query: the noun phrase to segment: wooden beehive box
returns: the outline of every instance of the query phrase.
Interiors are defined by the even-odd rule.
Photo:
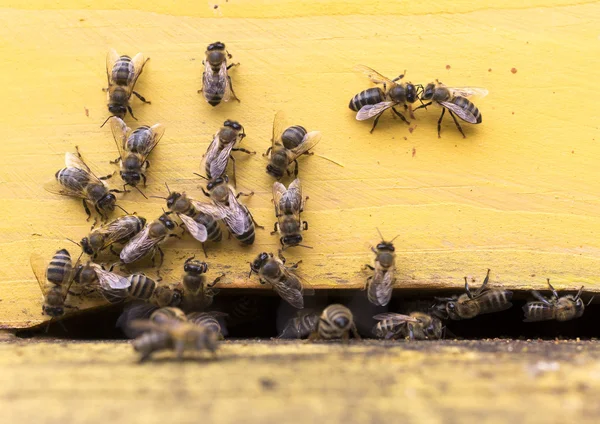
[[[487,268],[492,268],[492,283],[516,289],[545,288],[545,277],[551,277],[557,288],[572,289],[582,285],[598,293],[597,266],[600,256],[600,227],[597,170],[600,148],[597,106],[592,85],[600,63],[597,22],[589,17],[600,14],[599,5],[545,0],[532,1],[527,9],[516,0],[489,9],[485,2],[394,2],[216,1],[212,3],[156,1],[135,11],[133,2],[115,3],[102,0],[91,3],[30,1],[27,6],[11,0],[1,12],[3,102],[0,107],[3,136],[0,159],[1,224],[0,229],[0,327],[26,327],[42,323],[40,290],[28,263],[34,249],[50,254],[61,246],[77,250],[65,238],[79,240],[90,229],[80,202],[50,194],[41,187],[64,163],[64,153],[78,145],[87,161],[108,173],[117,168],[107,163],[118,155],[109,127],[99,128],[108,115],[103,88],[106,84],[105,55],[110,46],[129,56],[141,51],[151,59],[135,88],[153,103],[132,102],[138,122],[128,118],[129,125],[163,123],[168,129],[152,156],[147,193],[164,193],[164,184],[199,198],[202,181],[194,176],[210,140],[226,118],[239,120],[246,128],[245,147],[261,153],[269,147],[273,115],[281,109],[297,123],[324,133],[315,156],[300,159],[300,175],[309,199],[304,217],[311,224],[304,241],[314,248],[289,250],[287,258],[303,261],[299,272],[315,288],[360,288],[368,275],[360,268],[373,258],[368,248],[378,242],[377,226],[387,238],[397,237],[398,289],[461,288],[464,274],[482,278]],[[449,118],[443,124],[441,140],[435,132],[440,109],[421,111],[410,127],[386,114],[373,134],[368,133],[372,122],[357,122],[347,105],[352,95],[371,86],[366,78],[352,71],[354,64],[365,64],[393,78],[407,69],[407,80],[424,84],[438,78],[449,86],[485,86],[491,94],[477,103],[484,117],[481,126],[463,125],[468,138],[462,139]],[[258,230],[255,246],[243,249],[233,239],[209,247],[211,273],[227,272],[223,287],[258,288],[257,279],[248,279],[248,264],[260,251],[277,251],[279,238],[270,235],[274,220],[271,198],[272,178],[265,173],[266,160],[260,155],[238,158],[238,189],[256,193],[246,203],[265,230]],[[241,101],[212,108],[197,94],[206,44],[222,40],[241,66],[231,71],[235,89]],[[179,280],[185,258],[201,252],[195,240],[168,241],[163,276],[167,282]],[[120,198],[118,204],[151,220],[161,215],[162,201],[132,192]]]

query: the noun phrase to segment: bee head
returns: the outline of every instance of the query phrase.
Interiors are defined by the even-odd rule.
[[[392,242],[381,241],[381,242],[377,244],[377,250],[382,251],[394,252],[395,250],[395,248]]]
[[[90,241],[88,237],[84,237],[80,242],[81,247],[84,253],[85,253],[88,255],[93,255],[94,253],[94,251],[91,245]]]
[[[65,311],[63,306],[57,306],[43,305],[42,309],[42,313],[47,315],[51,317],[59,317],[63,315],[64,315]]]
[[[216,187],[217,186],[228,182],[228,177],[226,176],[222,176],[224,177],[218,177],[208,182],[207,187],[208,191],[210,191]]]
[[[261,252],[256,258],[250,265],[252,271],[258,273],[261,268],[263,264],[267,262],[269,258],[269,254],[265,252]]]
[[[194,258],[188,258],[184,264],[184,271],[187,273],[199,275],[208,272],[208,263],[197,260],[192,259]]]
[[[99,209],[113,211],[115,207],[116,202],[116,198],[114,194],[112,193],[108,193],[105,195],[99,200],[97,205]]]
[[[273,164],[268,164],[266,168],[266,172],[270,175],[274,177],[279,180],[283,177],[284,172],[282,168],[271,165]]]
[[[235,121],[227,120],[223,123],[225,127],[229,127],[237,131],[241,131],[243,128],[239,122]]]
[[[225,50],[225,44],[221,42],[217,41],[217,42],[209,44],[207,48],[208,51],[221,50]]]
[[[301,234],[297,234],[296,235],[292,235],[284,236],[280,238],[280,243],[284,246],[295,246],[301,243],[303,239]]]
[[[433,97],[435,90],[435,85],[434,83],[431,83],[427,84],[423,91],[422,97],[421,95],[422,100],[431,100]]]
[[[120,173],[121,177],[127,184],[135,187],[141,180],[141,175],[139,172],[133,171],[124,171]]]
[[[111,114],[120,118],[124,118],[127,112],[127,110],[125,106],[121,104],[112,103],[108,105],[108,109]]]
[[[405,88],[406,94],[406,101],[409,103],[414,103],[418,98],[418,93],[417,88],[414,84],[410,83],[408,83]]]
[[[159,217],[159,221],[166,227],[170,230],[174,230],[176,226],[175,222],[169,218],[169,213],[165,213]]]
[[[168,209],[173,209],[173,207],[181,197],[181,194],[177,192],[173,192],[167,197],[166,201]]]

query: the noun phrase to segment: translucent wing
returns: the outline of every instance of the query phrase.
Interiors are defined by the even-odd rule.
[[[133,236],[135,228],[128,223],[130,217],[138,218],[136,216],[130,215],[126,215],[116,219],[104,226],[98,229],[93,231],[94,232],[105,234],[106,236],[101,250],[106,248],[118,241],[127,239]]]
[[[376,305],[384,306],[388,304],[391,298],[393,288],[394,276],[394,269],[389,269],[385,272],[377,269],[373,277],[368,285],[367,295],[370,302]]]
[[[50,193],[57,194],[65,196],[76,197],[83,199],[87,199],[87,195],[85,189],[88,184],[80,184],[76,186],[66,187],[62,185],[54,178],[43,185],[44,189]]]
[[[275,182],[273,186],[273,200],[275,208],[275,212],[277,217],[281,216],[283,214],[281,210],[280,209],[280,204],[282,199],[285,195],[287,190],[283,184],[278,182]]]
[[[122,119],[116,116],[110,117],[110,127],[116,144],[118,149],[119,155],[123,160],[125,157],[124,150],[130,130]]]
[[[120,259],[125,263],[131,263],[137,261],[153,249],[157,245],[160,240],[158,239],[149,237],[149,228],[147,225],[145,228],[126,244],[120,253]]]
[[[277,143],[281,144],[281,137],[286,128],[285,120],[285,113],[282,111],[278,111],[274,118],[273,125],[272,140],[272,145],[275,145]]]
[[[473,124],[477,124],[477,117],[470,112],[470,111],[463,108],[453,103],[443,101],[445,102],[439,102],[440,104],[456,114],[460,118],[465,121]]]
[[[397,103],[389,101],[385,101],[372,105],[365,105],[357,112],[356,119],[361,121],[369,119],[374,117],[382,113],[396,104]]]
[[[287,276],[286,280],[273,284],[273,288],[278,295],[292,306],[296,308],[301,309],[304,307],[303,292],[304,291],[301,283],[299,279],[293,274],[287,272]]]
[[[224,86],[224,90],[223,101],[226,102],[230,101],[233,96],[233,92],[231,86],[230,80],[228,76],[227,66],[228,66],[226,61],[223,62],[219,71],[219,80],[223,82]]]
[[[303,203],[304,199],[302,195],[302,191],[301,184],[299,178],[296,178],[288,187],[287,192],[285,196],[285,200],[291,205],[290,209],[298,212],[303,210]]]
[[[44,296],[46,295],[49,284],[47,283],[46,276],[47,261],[40,253],[34,252],[30,257],[30,264],[35,276],[37,281]]]
[[[396,324],[402,324],[406,322],[417,322],[417,319],[408,315],[406,315],[395,313],[380,313],[372,317],[375,319],[381,321],[385,320],[389,320]]]
[[[358,72],[362,72],[364,74],[373,82],[377,84],[383,84],[383,83],[392,85],[395,83],[388,78],[380,74],[376,71],[369,67],[362,65],[356,65],[353,69]]]
[[[232,150],[236,142],[233,142],[228,144],[219,150],[219,137],[217,133],[209,149],[215,144],[214,151],[210,157],[207,152],[206,166],[207,176],[209,178],[216,178],[225,174],[229,158]]]
[[[112,70],[115,64],[119,59],[120,57],[118,53],[114,50],[114,49],[110,48],[107,54],[106,61],[106,69],[107,73],[108,85],[114,85],[114,81],[112,79]]]
[[[219,154],[219,144],[220,146],[219,139],[219,130],[214,136],[212,141],[203,157],[205,170],[206,174],[209,179],[213,177],[211,173],[211,168],[213,161],[215,161]],[[215,175],[216,178],[221,175]]]
[[[224,208],[213,204],[205,203],[190,199],[192,204],[197,211],[213,217],[214,219],[219,220],[223,219],[227,214],[227,210]]]
[[[134,70],[129,87],[129,92],[132,92],[134,88],[138,78],[142,72],[144,66],[147,61],[142,53],[138,53],[131,60],[134,67]]]
[[[65,163],[67,167],[71,167],[79,169],[88,174],[90,181],[88,182],[95,184],[105,184],[100,180],[99,180],[89,167],[83,160],[82,156],[78,153],[66,152],[65,157]]]
[[[312,131],[307,133],[304,138],[301,144],[300,144],[295,148],[288,151],[288,157],[291,162],[301,155],[307,152],[311,149],[318,144],[321,139],[321,132],[317,131]]]
[[[228,204],[229,202],[229,207],[225,209],[226,213],[223,220],[231,231],[235,234],[241,235],[250,229],[252,222],[249,218],[247,209],[237,200],[235,195],[232,190],[230,190]]]
[[[125,300],[129,298],[129,291],[126,289],[117,289],[107,288],[101,287],[100,293],[109,303],[114,304],[118,303]]]
[[[203,90],[206,94],[207,89],[211,91],[215,89],[213,86],[216,84],[215,80],[213,77],[213,72],[208,60],[205,60],[204,62],[203,85]]]
[[[96,264],[91,264],[95,271],[101,288],[104,289],[125,289],[129,287],[132,283],[125,277],[121,276],[117,274],[103,269],[100,265]]]
[[[469,97],[473,96],[480,97],[484,97],[490,93],[487,89],[479,87],[445,87],[455,96]]]
[[[192,236],[197,240],[201,242],[206,242],[208,235],[207,230],[205,226],[197,222],[192,218],[184,214],[178,214],[178,216],[183,222],[185,226]]]
[[[152,134],[152,138],[149,144],[146,145],[144,151],[139,153],[143,154],[142,155],[142,161],[146,162],[145,161],[147,157],[153,150],[156,146],[162,137],[165,131],[165,126],[159,123],[158,123],[149,128]]]

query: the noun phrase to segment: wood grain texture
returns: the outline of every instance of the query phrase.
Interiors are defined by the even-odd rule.
[[[56,424],[74,421],[91,424],[110,422],[115,424],[176,422],[184,424],[201,422],[222,423],[262,423],[266,424],[319,422],[338,423],[460,423],[464,422],[501,423],[597,423],[600,415],[597,399],[600,392],[600,370],[598,342],[534,342],[498,340],[475,342],[362,343],[349,345],[263,342],[257,343],[226,342],[218,351],[216,361],[192,357],[180,364],[169,352],[157,355],[156,360],[139,365],[136,354],[128,343],[0,343],[0,405],[5,423],[34,422],[42,424]]]
[[[302,259],[301,275],[315,287],[361,288],[367,275],[360,267],[373,259],[368,247],[378,241],[376,226],[389,238],[397,235],[398,288],[460,288],[464,274],[482,278],[487,268],[492,268],[492,282],[519,289],[544,288],[547,276],[560,288],[586,287],[600,293],[597,272],[600,256],[600,229],[597,166],[600,150],[597,107],[591,86],[600,64],[597,22],[600,15],[599,3],[557,1],[505,2],[500,9],[491,2],[414,3],[408,2],[290,2],[225,2],[175,6],[166,1],[148,2],[145,10],[116,11],[110,2],[63,2],[32,1],[24,9],[15,1],[0,10],[3,97],[0,120],[4,131],[0,159],[0,327],[22,327],[42,323],[39,289],[28,264],[33,249],[48,253],[71,245],[64,238],[80,239],[90,229],[79,202],[50,194],[41,187],[63,164],[64,153],[79,145],[86,160],[107,173],[116,168],[108,163],[117,153],[109,128],[98,128],[107,116],[104,60],[109,46],[130,55],[142,50],[151,59],[135,88],[153,103],[132,102],[138,123],[128,118],[129,125],[163,123],[168,130],[150,159],[148,194],[164,194],[163,183],[198,198],[201,181],[193,175],[211,138],[226,118],[236,119],[246,127],[245,147],[262,153],[268,147],[273,116],[280,109],[311,130],[320,130],[324,137],[314,152],[343,164],[343,168],[315,155],[300,159],[300,175],[309,199],[304,217],[311,224],[305,242],[315,248],[289,251],[290,260]],[[421,112],[410,128],[386,114],[371,136],[369,122],[357,122],[347,106],[351,97],[371,84],[351,69],[360,62],[392,77],[407,69],[410,81],[423,84],[438,78],[448,85],[487,87],[491,94],[477,103],[484,117],[480,126],[463,125],[468,138],[462,139],[450,120],[444,122],[441,139],[435,137],[439,108]],[[272,180],[264,171],[266,160],[258,155],[238,160],[238,189],[256,192],[246,203],[262,225],[253,248],[241,248],[232,240],[209,247],[211,273],[227,272],[224,287],[258,287],[256,279],[247,280],[248,263],[259,251],[277,251],[278,237],[268,235],[274,221],[271,199]],[[205,45],[221,39],[241,65],[231,72],[240,102],[211,108],[198,93]],[[188,239],[166,243],[165,281],[178,281],[184,259],[199,251],[197,244]],[[146,201],[136,192],[120,198],[118,204],[151,220],[159,217],[163,204],[157,198]]]

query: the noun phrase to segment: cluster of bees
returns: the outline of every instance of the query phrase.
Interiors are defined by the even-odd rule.
[[[75,261],[66,249],[59,249],[49,261],[38,253],[31,256],[31,265],[44,294],[43,313],[53,318],[63,317],[70,306],[68,296],[100,295],[109,302],[128,304],[120,320],[121,327],[135,339],[133,346],[145,359],[157,351],[172,349],[180,356],[187,350],[203,350],[214,352],[223,336],[224,312],[208,311],[218,290],[216,286],[224,275],[207,282],[208,264],[192,257],[184,262],[182,282],[166,285],[142,273],[124,274],[121,269],[148,256],[160,255],[159,270],[164,256],[161,245],[171,237],[181,237],[174,231],[180,226],[200,243],[206,257],[205,242],[220,242],[224,236],[221,224],[243,245],[253,245],[258,225],[249,210],[239,199],[254,193],[236,192],[235,152],[256,154],[239,146],[247,133],[238,121],[227,120],[217,132],[203,157],[204,175],[196,174],[207,182],[202,190],[208,201],[194,200],[183,192],[172,191],[167,184],[166,210],[153,222],[117,206],[115,193],[127,193],[130,186],[145,196],[138,186],[146,185],[149,156],[163,136],[166,127],[159,123],[130,130],[124,120],[128,113],[135,119],[131,105],[132,95],[149,104],[145,98],[133,89],[148,60],[140,53],[133,57],[118,55],[112,48],[106,57],[108,110],[111,114],[104,124],[109,123],[120,156],[110,163],[119,164],[123,189],[110,189],[105,182],[113,175],[97,176],[86,163],[78,150],[65,154],[65,165],[45,187],[49,192],[81,199],[89,221],[92,206],[103,222],[77,243],[82,252]],[[277,112],[273,125],[272,143],[264,155],[270,159],[265,171],[276,179],[271,190],[276,220],[272,234],[279,234],[280,247],[277,254],[262,252],[250,264],[249,278],[255,272],[262,284],[269,284],[283,300],[300,311],[285,325],[284,333],[315,339],[349,339],[350,333],[359,338],[352,312],[343,304],[332,304],[317,312],[304,306],[304,296],[314,293],[309,285],[296,275],[297,264],[287,264],[282,252],[289,248],[302,246],[302,232],[308,229],[308,223],[300,218],[306,203],[298,173],[298,157],[312,154],[313,147],[321,140],[321,134],[298,125],[286,126],[284,114]],[[447,108],[462,134],[456,116],[469,123],[481,123],[481,113],[466,97],[473,94],[486,95],[486,90],[471,88],[450,88],[438,83],[425,86],[401,82],[404,76],[390,80],[363,65],[357,69],[384,88],[370,88],[354,96],[350,103],[359,120],[375,117],[373,130],[383,112],[388,109],[408,123],[407,119],[395,107],[401,105],[412,114],[412,104],[419,100],[422,109],[434,103],[443,107],[437,130]],[[481,314],[501,311],[511,306],[511,291],[486,288],[489,272],[481,288],[472,293],[467,282],[465,295],[439,299],[429,312],[414,312],[407,315],[387,313],[374,316],[379,322],[372,331],[374,336],[384,338],[436,339],[442,337],[443,319],[468,319]],[[228,71],[237,64],[227,62],[232,58],[221,41],[209,45],[205,54],[202,95],[211,106],[237,99]],[[366,282],[367,299],[375,305],[384,306],[390,302],[395,278],[395,250],[392,242],[380,241],[374,250],[374,265],[367,265],[373,272]],[[526,305],[526,318],[531,321],[547,319],[568,320],[582,315],[584,308],[580,293],[561,297],[553,290],[554,298],[547,299],[535,292],[537,300]],[[94,261],[108,250],[120,259],[109,268]],[[117,207],[126,214],[109,222],[107,216]],[[293,175],[294,179],[286,186],[278,180]],[[251,306],[241,303],[241,312],[233,314],[232,319]],[[232,182],[226,173],[231,159]]]

